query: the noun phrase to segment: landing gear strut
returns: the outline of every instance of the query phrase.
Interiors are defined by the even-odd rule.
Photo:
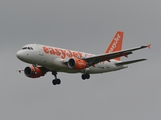
[[[81,76],[83,80],[88,79],[90,78],[90,74],[86,73],[83,73],[85,74],[81,74],[83,75]]]
[[[54,75],[55,79],[52,81],[53,85],[57,85],[61,84],[61,80],[57,78],[57,72],[52,72],[52,75]]]

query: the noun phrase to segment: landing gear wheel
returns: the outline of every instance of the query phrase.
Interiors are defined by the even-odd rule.
[[[61,80],[59,79],[57,79],[57,83],[58,85],[61,84]]]
[[[91,78],[90,77],[90,76],[87,72],[86,74],[82,74],[82,78],[83,80]]]
[[[61,84],[61,80],[57,78],[57,73],[58,72],[54,71],[53,70],[52,75],[54,75],[55,79],[52,81],[53,85],[57,85]]]
[[[61,84],[61,80],[59,79],[55,79],[52,81],[53,85],[57,85]]]
[[[82,79],[85,80],[86,78],[85,74],[82,74]]]
[[[53,85],[56,85],[56,81],[55,78],[52,82]]]
[[[89,80],[90,76],[87,72],[86,77],[87,80],[88,78]]]

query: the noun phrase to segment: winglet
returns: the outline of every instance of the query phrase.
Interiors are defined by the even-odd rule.
[[[151,44],[150,43],[147,47],[150,49],[151,48]]]
[[[115,35],[107,49],[106,49],[105,53],[109,53],[117,51],[120,51],[122,48],[123,34],[125,34],[121,31],[118,31]],[[120,56],[119,58],[114,58],[119,61],[120,61]]]

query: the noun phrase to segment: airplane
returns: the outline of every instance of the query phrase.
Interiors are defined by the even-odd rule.
[[[81,78],[84,80],[90,78],[90,74],[95,74],[109,72],[124,69],[128,67],[127,65],[130,64],[146,60],[148,59],[138,59],[127,61],[121,61],[120,58],[124,56],[125,57],[127,57],[134,52],[133,51],[139,50],[144,48],[148,48],[150,49],[151,44],[144,46],[137,47],[128,49],[122,50],[122,44],[124,32],[120,31],[117,31],[117,32],[109,45],[106,50],[105,53],[97,55],[66,49],[44,45],[36,44],[30,44],[23,46],[21,50],[18,51],[16,55],[18,59],[19,59],[24,62],[31,64],[31,66],[26,67],[24,70],[20,69],[19,72],[24,71],[24,73],[27,77],[32,78],[38,78],[45,75],[47,72],[51,72],[54,77],[55,77],[52,81],[52,85],[57,85],[61,84],[61,80],[57,77],[57,72],[74,73],[80,73],[82,74]]]

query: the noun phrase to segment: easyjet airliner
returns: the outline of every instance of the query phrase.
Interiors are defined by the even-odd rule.
[[[139,59],[127,61],[120,61],[120,57],[124,56],[126,57],[134,51],[145,48],[150,48],[150,44],[146,46],[142,46],[124,50],[122,50],[123,32],[119,31],[118,31],[112,40],[109,46],[103,54],[96,55],[82,52],[65,49],[54,47],[44,45],[36,44],[31,44],[25,45],[22,49],[17,52],[17,57],[22,61],[33,65],[27,67],[23,70],[19,70],[19,72],[24,71],[24,73],[27,77],[34,78],[38,78],[45,75],[47,72],[51,72],[53,76],[54,75],[55,79],[52,81],[53,85],[61,84],[61,80],[57,77],[57,72],[76,73],[82,73],[82,76],[81,76],[83,80],[88,79],[90,78],[90,74],[95,74],[108,72],[123,69],[129,67],[126,65],[133,63],[143,61],[147,59]]]

